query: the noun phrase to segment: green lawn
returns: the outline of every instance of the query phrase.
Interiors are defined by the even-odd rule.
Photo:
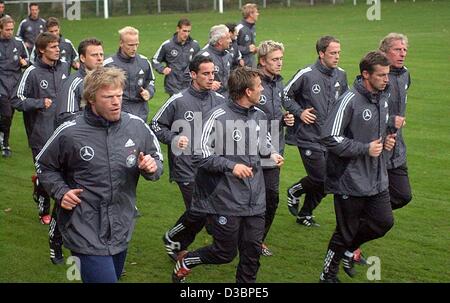
[[[408,162],[414,197],[411,204],[395,213],[395,226],[385,237],[363,246],[366,256],[378,256],[381,260],[381,282],[450,282],[450,213],[449,209],[450,191],[450,96],[448,72],[450,68],[450,6],[447,1],[405,1],[395,4],[390,1],[382,4],[381,21],[367,21],[366,16],[367,5],[361,4],[355,7],[349,3],[342,5],[305,6],[293,9],[262,9],[257,28],[257,40],[271,39],[283,42],[286,48],[283,74],[287,82],[296,70],[316,60],[315,42],[319,36],[329,34],[337,36],[342,42],[341,67],[347,71],[349,83],[353,82],[360,58],[368,51],[376,48],[380,39],[390,32],[395,31],[407,34],[411,43],[407,63],[412,76],[412,84],[408,99],[407,122],[404,133],[408,147]],[[0,282],[66,282],[66,266],[55,266],[50,263],[47,241],[47,227],[39,224],[35,205],[31,198],[33,165],[24,130],[21,113],[16,113],[10,143],[14,153],[12,158],[0,160]],[[321,228],[309,229],[299,226],[287,211],[285,193],[287,187],[305,174],[295,147],[287,147],[285,166],[282,171],[280,206],[267,241],[276,256],[261,259],[261,266],[258,276],[258,282],[317,282],[320,273],[327,245],[335,224],[332,196],[328,196],[315,211],[316,218],[321,224]],[[160,236],[174,223],[184,208],[177,185],[168,183],[168,169],[158,183],[140,182],[138,189],[138,204],[141,214],[129,251],[124,282],[169,282],[173,265],[166,256]],[[170,37],[181,14],[170,14],[111,18],[107,20],[91,19],[63,23],[62,32],[76,44],[85,37],[95,36],[103,40],[106,54],[114,52],[118,45],[117,29],[130,24],[140,30],[140,53],[152,57],[162,41]],[[238,10],[221,15],[214,12],[195,13],[187,15],[193,22],[193,35],[202,45],[206,42],[208,30],[213,25],[241,19]],[[234,282],[236,260],[230,264],[218,266],[202,266],[195,268],[188,280],[192,282]],[[152,116],[167,97],[162,86],[163,78],[157,74],[157,93],[151,104]],[[366,268],[358,267],[359,274],[352,280],[341,273],[341,279],[346,282],[367,282]],[[211,242],[210,237],[202,231],[191,248],[197,248]]]

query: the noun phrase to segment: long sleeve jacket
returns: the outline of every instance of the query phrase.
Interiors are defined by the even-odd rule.
[[[162,173],[162,157],[157,139],[142,119],[130,114],[122,113],[119,121],[110,122],[94,114],[88,105],[83,114],[57,128],[45,146],[36,158],[36,169],[41,184],[59,205],[64,195],[71,189],[83,189],[79,197],[82,202],[70,211],[58,206],[57,223],[62,235],[64,244],[67,248],[78,253],[92,255],[114,255],[125,250],[131,238],[137,216],[136,201],[136,188],[140,174],[147,180],[157,180]],[[138,169],[138,159],[140,152],[155,158],[158,168],[152,175]]]
[[[324,147],[319,142],[322,129],[327,118],[331,110],[338,99],[344,92],[348,90],[347,78],[344,70],[337,68],[330,69],[325,66],[318,59],[316,63],[297,72],[285,87],[285,93],[287,97],[295,101],[299,106],[297,111],[293,113],[295,117],[295,126],[287,129],[286,143],[313,150],[324,150]],[[315,109],[315,114],[317,117],[314,123],[310,124],[306,124],[301,121],[300,116],[302,111],[312,107]]]
[[[10,39],[0,39],[0,97],[4,97],[8,98],[8,99],[12,97],[14,88],[16,87],[22,74],[22,68],[20,65],[20,57],[28,61],[29,57],[26,47],[21,39],[22,38],[14,37]]]
[[[352,89],[343,95],[334,107],[327,120],[324,128],[322,141],[329,151],[327,161],[327,174],[325,182],[325,187],[327,192],[336,194],[363,197],[378,194],[388,188],[388,181],[385,152],[381,153],[379,157],[373,157],[369,155],[369,143],[380,138],[384,140],[387,134],[387,124],[389,119],[387,94],[385,91],[374,94],[370,93],[363,85],[360,77],[357,78]]]
[[[192,162],[192,157],[194,153],[195,140],[199,140],[201,133],[203,117],[213,108],[225,102],[225,98],[221,95],[212,91],[205,91],[201,92],[196,90],[191,86],[190,87],[175,95],[168,99],[165,104],[161,107],[152,120],[151,127],[160,142],[168,145],[170,176],[170,181],[183,182],[194,182],[196,170]],[[189,144],[187,149],[183,151],[176,146],[179,136],[186,136],[189,140]]]
[[[165,67],[171,68],[171,73],[165,76],[164,83],[165,91],[170,95],[177,93],[189,86],[190,81],[186,81],[184,73],[188,67],[191,60],[200,49],[198,42],[190,37],[187,40],[183,45],[177,39],[177,34],[174,34],[172,38],[163,42],[156,52],[152,60],[152,66],[158,73],[162,74]]]
[[[255,24],[250,23],[244,20],[242,20],[236,27],[237,33],[238,31],[237,40],[238,48],[241,53],[244,60],[245,66],[254,66],[255,62],[254,54],[250,52],[249,46],[252,44],[256,45],[256,28]]]

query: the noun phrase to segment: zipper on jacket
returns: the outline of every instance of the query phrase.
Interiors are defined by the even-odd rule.
[[[106,214],[108,219],[109,227],[109,234],[107,238],[106,244],[108,248],[108,252],[109,251],[110,241],[112,237],[112,223],[110,219],[109,212],[109,205],[111,205],[113,200],[113,188],[112,175],[109,148],[109,127],[107,127],[106,130],[106,148],[108,164],[109,169],[110,189],[111,194],[110,195],[110,200],[108,204],[106,206]]]

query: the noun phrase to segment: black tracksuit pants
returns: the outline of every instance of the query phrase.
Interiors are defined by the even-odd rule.
[[[201,264],[223,264],[231,262],[237,255],[238,251],[240,258],[236,273],[236,283],[254,283],[260,266],[261,246],[264,232],[265,220],[264,214],[240,217],[238,216],[208,215],[208,221],[212,224],[213,244],[188,253],[184,259],[185,265],[190,268],[194,267]]]
[[[265,224],[265,229],[264,233],[263,240],[264,241],[269,231],[274,219],[279,202],[279,188],[280,168],[276,167],[275,168],[265,169],[263,171],[264,179],[265,183],[266,201]]]
[[[407,164],[406,163],[396,168],[388,169],[389,185],[389,190],[391,205],[393,210],[401,208],[408,204],[412,199],[411,187],[409,181]]]
[[[311,216],[315,208],[319,205],[321,201],[326,195],[324,191],[324,183],[326,172],[326,152],[307,149],[298,148],[307,176],[303,177],[300,181],[291,187],[301,183],[302,187],[302,191],[305,195],[303,204],[297,216]]]
[[[3,146],[8,148],[9,144],[10,130],[11,128],[14,111],[14,110],[11,106],[10,99],[6,96],[0,96],[0,130],[4,135],[3,142]]]

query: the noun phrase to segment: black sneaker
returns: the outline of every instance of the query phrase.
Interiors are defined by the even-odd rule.
[[[265,257],[273,256],[273,253],[265,243],[262,243],[261,248],[261,252],[262,256],[267,256]]]
[[[320,227],[320,223],[319,225],[313,218],[313,216],[297,216],[297,218],[296,222],[301,225],[303,225],[307,227]]]
[[[52,263],[56,265],[63,264],[64,262],[64,258],[62,250],[62,245],[50,242],[50,259]]]
[[[287,189],[287,203],[289,212],[294,216],[297,216],[300,202],[300,197],[302,193],[301,192],[299,196],[298,194],[298,190],[294,190],[297,185],[295,185]],[[301,184],[297,184],[300,185],[301,187]]]
[[[341,283],[341,282],[337,276],[335,277],[323,277],[323,276],[322,274],[319,280],[319,283]]]
[[[180,251],[181,247],[180,242],[175,242],[171,240],[168,234],[168,232],[166,232],[162,239],[163,239],[164,244],[166,251],[167,254],[172,261],[176,262],[177,260],[178,254]]]
[[[9,146],[5,146],[7,147],[2,147],[2,155],[4,158],[8,158],[12,156],[12,152]]]
[[[348,276],[352,278],[356,275],[356,271],[354,267],[353,253],[346,251],[342,259],[342,262],[343,268],[345,272]]]
[[[191,269],[190,269],[185,265],[184,261],[184,257],[187,255],[188,251],[184,251],[179,254],[174,269],[172,273],[172,282],[175,283],[185,283],[186,281],[186,276],[190,274],[191,273]]]

